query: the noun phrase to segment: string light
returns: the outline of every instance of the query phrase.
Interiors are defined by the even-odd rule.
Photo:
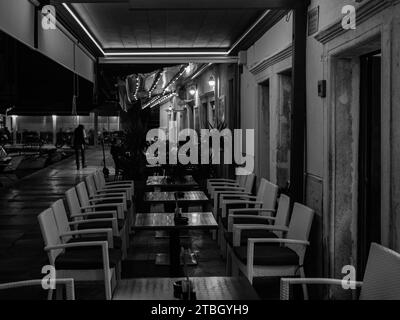
[[[149,107],[152,108],[160,104],[161,104],[167,100],[171,99],[173,96],[177,96],[178,95],[174,92],[163,96],[158,96],[154,98],[147,103],[143,106],[143,109],[145,109]]]
[[[163,94],[165,94],[170,86],[174,85],[183,75],[186,71],[186,68],[189,66],[187,65],[186,65],[182,67],[178,73],[163,90]]]
[[[136,83],[136,87],[134,95],[134,99],[137,100],[138,100],[138,94],[140,86],[140,78],[141,77],[137,76]]]
[[[149,98],[151,98],[152,94],[153,90],[154,91],[162,77],[163,72],[161,71],[159,71],[156,76],[155,80],[152,86],[149,91]]]

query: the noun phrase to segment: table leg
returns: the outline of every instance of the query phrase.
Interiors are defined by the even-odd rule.
[[[181,274],[180,258],[181,248],[180,241],[179,230],[174,230],[170,231],[169,245],[170,257],[170,270],[171,276],[180,276]]]

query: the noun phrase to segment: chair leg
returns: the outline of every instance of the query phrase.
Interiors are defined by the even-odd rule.
[[[231,271],[232,277],[238,277],[239,275],[239,267],[237,263],[236,263],[234,258],[232,256]]]
[[[122,260],[126,260],[127,256],[127,244],[128,240],[126,235],[125,228],[122,230],[121,230],[120,234],[122,242],[122,249],[121,247],[122,255]]]
[[[105,292],[106,300],[111,300],[112,298],[112,290],[111,279],[108,277],[107,276],[104,280],[105,282]]]
[[[221,238],[222,231],[221,230],[222,228],[220,223],[218,230],[217,239],[218,246],[220,249],[222,244],[221,243],[222,236]]]
[[[59,285],[57,285],[56,288],[56,300],[63,300],[63,288],[64,290],[63,286]]]
[[[224,260],[226,259],[227,254],[226,250],[227,252],[227,243],[224,236],[222,234],[221,236],[221,255]],[[223,233],[222,231],[221,233]]]
[[[227,248],[226,265],[226,276],[232,276],[232,255],[230,247]]]
[[[306,284],[302,284],[303,294],[304,300],[309,300],[307,285]],[[305,276],[304,267],[301,267],[300,270],[300,275],[302,279],[306,278]]]

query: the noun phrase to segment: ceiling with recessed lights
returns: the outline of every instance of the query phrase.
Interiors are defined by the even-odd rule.
[[[216,58],[236,55],[239,50],[245,50],[268,29],[277,21],[282,18],[287,11],[281,8],[270,10],[262,6],[248,6],[247,1],[238,7],[230,7],[230,2],[224,1],[225,5],[215,7],[208,1],[210,8],[205,7],[202,1],[195,2],[185,1],[180,8],[176,4],[177,0],[160,1],[152,0],[148,2],[138,1],[117,0],[113,1],[107,0],[55,0],[57,14],[85,43],[101,57],[107,58],[145,56],[162,57],[208,57],[212,56]],[[274,2],[294,0],[267,0],[267,3]],[[207,60],[198,62],[212,62]]]
[[[251,9],[239,10],[230,9],[224,10],[132,10],[129,3],[76,3],[71,5],[72,9],[81,20],[85,22],[87,27],[105,50],[150,50],[155,49],[184,50],[228,50],[245,31],[255,21],[263,14],[264,10]]]

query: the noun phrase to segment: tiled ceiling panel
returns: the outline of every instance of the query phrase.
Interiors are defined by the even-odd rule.
[[[81,3],[73,5],[73,9],[105,49],[169,49],[173,48],[188,49],[227,49],[262,15],[263,10],[254,9],[232,10],[131,10],[129,3]]]

